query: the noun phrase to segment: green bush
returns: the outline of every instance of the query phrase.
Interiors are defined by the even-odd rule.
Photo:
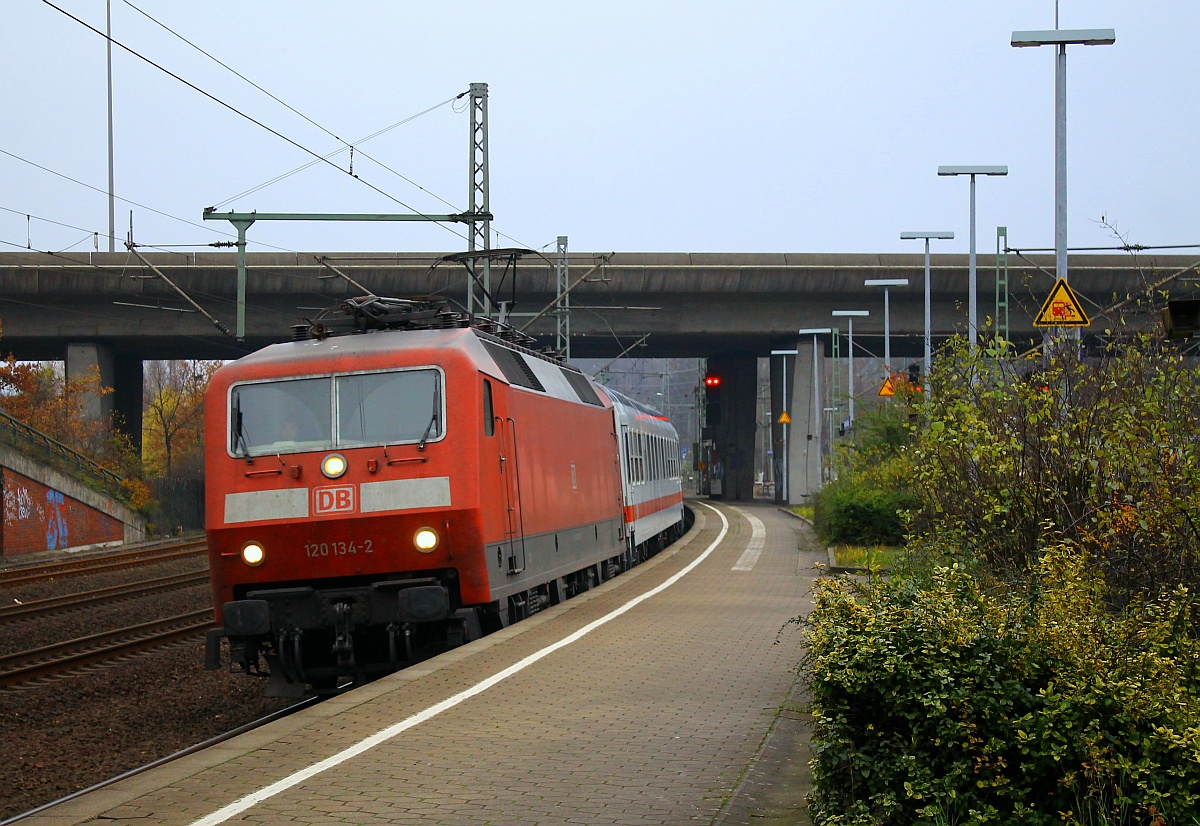
[[[819,582],[816,609],[806,624],[809,648],[803,665],[816,719],[812,814],[817,824],[983,823],[1156,823],[1195,823],[1200,804],[1200,645],[1185,632],[1193,618],[1193,599],[1185,590],[1140,609],[1113,614],[1102,605],[1103,583],[1085,573],[1085,555],[1062,544],[1049,550],[1036,568],[1032,591],[1018,599],[1005,590],[991,595],[963,567],[942,567],[925,576],[902,575],[866,586],[841,579]]]
[[[837,478],[824,486],[814,497],[814,525],[821,539],[829,544],[900,545],[905,540],[905,513],[920,504],[910,487],[913,471],[908,448],[913,430],[905,403],[868,408],[861,416],[856,440],[838,449]]]
[[[814,502],[814,522],[817,532],[826,543],[899,545],[903,542],[904,532],[902,513],[916,506],[916,500],[907,490],[873,486],[869,480],[852,476],[828,484],[816,495]]]
[[[921,495],[909,530],[919,536],[955,537],[961,551],[983,559],[995,575],[1020,583],[1034,564],[1048,535],[1061,536],[1085,550],[1107,583],[1106,599],[1115,610],[1148,594],[1170,593],[1177,584],[1200,592],[1200,396],[1200,368],[1173,348],[1146,335],[1115,339],[1089,355],[1075,346],[1058,346],[1049,357],[1016,357],[1011,346],[999,339],[972,351],[963,341],[954,340],[938,355],[931,378],[932,397],[917,407],[921,429],[911,451],[915,491]]]

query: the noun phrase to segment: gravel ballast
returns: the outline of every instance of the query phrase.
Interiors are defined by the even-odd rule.
[[[204,671],[202,638],[133,657],[117,664],[35,686],[0,691],[0,741],[4,746],[0,769],[0,821],[224,733],[286,706],[290,701],[261,697],[266,681],[224,671]]]
[[[262,697],[266,680],[203,668],[204,638],[199,635],[172,645],[41,682],[0,690],[0,820],[15,816],[224,733],[287,706],[291,701]],[[13,621],[0,625],[0,652],[25,650],[89,633],[114,629],[211,605],[211,594],[206,585],[64,613],[51,617]],[[0,588],[0,600],[21,602],[192,570],[205,570],[203,556],[98,575],[70,576],[31,585]]]

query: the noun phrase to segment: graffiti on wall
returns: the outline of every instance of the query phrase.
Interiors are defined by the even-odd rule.
[[[12,526],[32,520],[45,527],[46,550],[55,550],[69,547],[69,531],[67,518],[64,512],[65,498],[63,493],[52,489],[45,490],[45,504],[36,503],[28,488],[23,485],[18,484],[5,487],[3,494],[3,504],[4,522],[6,526]]]
[[[124,538],[125,527],[118,517],[105,513],[65,493],[6,468],[0,466],[0,505],[3,515],[3,529],[0,533],[0,557],[46,550],[59,550],[96,543],[119,542]]]
[[[34,512],[32,499],[27,488],[23,486],[16,486],[11,488],[6,487],[3,493],[4,521],[7,526],[30,518]]]
[[[47,550],[54,550],[68,547],[68,529],[67,522],[63,513],[64,497],[63,493],[53,490],[47,490],[46,495],[47,504],[46,523],[47,527],[46,532]]]

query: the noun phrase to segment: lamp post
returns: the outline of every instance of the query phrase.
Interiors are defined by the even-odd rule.
[[[854,395],[855,397],[853,358],[854,358],[853,327],[853,319],[857,317],[865,317],[870,315],[868,310],[835,310],[831,312],[832,317],[848,318],[848,369],[849,379],[848,383],[849,399],[848,417],[849,421],[849,429],[853,430],[855,415]]]
[[[901,240],[924,239],[924,372],[927,376],[931,368],[931,300],[930,277],[930,239],[953,239],[955,234],[951,231],[905,231],[900,234]]]
[[[938,176],[949,176],[968,175],[970,179],[970,229],[969,268],[968,337],[971,348],[976,347],[978,338],[977,309],[976,227],[975,188],[976,175],[997,176],[1005,176],[1009,173],[1006,165],[994,165],[992,166],[938,166]]]
[[[781,467],[782,484],[780,489],[784,504],[790,504],[788,478],[788,464],[790,448],[790,421],[784,424],[784,444],[783,459]],[[787,366],[786,355],[798,355],[798,350],[792,350],[772,349],[771,355],[784,356],[783,363],[783,381],[782,406],[786,412],[789,408],[788,400],[789,396],[788,391]]]
[[[1070,44],[1097,45],[1112,45],[1115,41],[1115,29],[1088,29],[1062,30],[1057,28],[1050,30],[1013,31],[1010,44],[1014,47],[1027,47],[1053,45],[1057,47],[1055,82],[1055,232],[1056,274],[1058,278],[1067,279],[1067,184],[1066,159],[1066,47]]]
[[[905,287],[909,285],[909,278],[896,278],[892,279],[868,279],[864,281],[864,286],[884,287],[884,335],[885,353],[884,357],[885,367],[890,374],[892,368],[890,346],[890,321],[889,288],[894,286],[899,287]]]

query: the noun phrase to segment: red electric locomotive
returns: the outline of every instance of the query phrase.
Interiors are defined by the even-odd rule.
[[[631,566],[683,529],[677,441],[673,428],[654,411],[590,382],[578,369],[523,346],[533,341],[493,322],[479,321],[432,301],[368,298],[343,302],[342,315],[297,328],[297,340],[265,349],[218,369],[206,393],[207,534],[217,627],[208,633],[206,666],[220,667],[220,639],[228,638],[231,665],[272,678],[267,693],[288,696],[358,684],[555,604]]]

